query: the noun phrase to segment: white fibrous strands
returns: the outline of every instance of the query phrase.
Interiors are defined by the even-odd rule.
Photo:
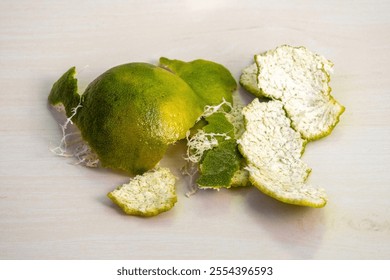
[[[236,139],[237,139],[242,135],[245,130],[244,119],[242,112],[244,105],[238,98],[235,98],[234,102],[234,106],[232,106],[230,112],[226,113],[225,114],[226,118],[233,124],[234,128],[234,134]]]
[[[219,104],[214,106],[206,105],[203,113],[198,119],[198,121],[202,118],[204,117],[205,118],[221,110],[222,106],[225,105],[229,106],[231,109],[232,107],[231,103],[227,101],[223,98],[223,101]]]
[[[181,169],[181,173],[186,176],[186,179],[188,176],[188,181],[187,185],[188,187],[188,191],[184,194],[188,197],[189,197],[195,194],[199,189],[198,185],[196,184],[196,180],[199,174],[198,167],[196,163],[190,162],[188,161]]]
[[[189,138],[189,132],[187,132],[187,154],[185,158],[187,163],[182,169],[182,174],[189,176],[189,190],[186,194],[187,197],[189,197],[197,192],[199,188],[195,182],[198,174],[198,163],[200,162],[203,155],[206,151],[218,146],[218,141],[215,136],[220,136],[225,138],[225,140],[229,140],[231,137],[225,134],[219,133],[207,133],[203,130],[199,130],[193,137]]]
[[[219,136],[224,137],[225,141],[232,138],[224,133],[207,133],[203,130],[199,130],[193,137],[189,138],[188,132],[187,135],[187,153],[186,160],[195,163],[199,163],[205,151],[209,150],[217,146],[218,146],[218,141],[216,137]]]
[[[225,141],[231,139],[231,137],[224,133],[207,133],[203,130],[199,129],[196,134],[190,137],[190,131],[188,131],[186,136],[187,142],[187,149],[185,159],[187,161],[186,165],[182,169],[182,174],[188,176],[189,180],[188,187],[189,185],[189,190],[186,194],[187,198],[193,195],[199,190],[199,186],[196,183],[196,179],[199,173],[198,165],[202,158],[205,152],[212,149],[218,145],[218,141],[216,137],[224,137]],[[229,106],[232,110],[232,105],[223,98],[223,102],[215,106],[205,106],[205,109],[203,113],[198,119],[198,121],[202,118],[206,118],[217,112],[223,112],[224,114],[228,114],[223,110],[222,106],[225,105]]]
[[[80,131],[73,125],[72,118],[76,115],[78,110],[82,107],[82,99],[80,95],[80,100],[78,105],[71,109],[72,115],[66,119],[65,124],[60,124],[61,129],[62,133],[62,137],[58,146],[50,149],[53,153],[59,156],[66,157],[74,157],[77,161],[75,164],[83,165],[89,167],[98,167],[99,163],[98,156],[94,153],[86,142],[82,138]],[[54,106],[56,110],[60,112],[64,111],[64,106],[62,104]],[[68,126],[71,125],[71,127]]]
[[[80,164],[89,167],[98,167],[99,161],[98,157],[91,149],[88,144],[86,144],[82,139],[80,143],[75,147],[75,151],[73,155],[78,160],[77,164]]]

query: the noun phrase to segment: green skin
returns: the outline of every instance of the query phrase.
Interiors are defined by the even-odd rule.
[[[168,146],[178,140],[184,138],[186,133],[194,124],[203,111],[203,102],[183,79],[164,69],[147,63],[130,63],[115,67],[105,72],[91,83],[82,96],[82,107],[78,109],[77,113],[72,119],[81,131],[83,138],[98,156],[102,166],[127,172],[131,174],[140,174],[153,168],[162,158]],[[49,102],[53,105],[61,103],[65,106],[68,118],[71,114],[71,109],[77,106],[80,100],[80,96],[77,92],[77,81],[74,77],[75,73],[74,67],[69,70],[55,83],[49,96]]]
[[[76,70],[74,66],[62,75],[58,81],[54,83],[48,98],[49,103],[53,105],[62,104],[64,105],[67,117],[69,117],[73,114],[71,110],[77,106],[80,101],[80,95],[78,94],[78,90],[77,79],[75,79]]]
[[[178,60],[172,60],[161,56],[160,61],[161,66],[168,69],[180,77],[189,84],[192,89],[204,100],[203,106],[209,105],[214,106],[221,104],[224,99],[232,104],[233,103],[232,94],[237,88],[237,84],[235,80],[228,69],[226,69],[223,65],[210,61],[200,59],[189,62],[186,62]]]
[[[212,133],[225,134],[230,137],[234,139],[234,127],[232,123],[230,123],[224,114],[220,112],[217,112],[207,117],[206,120],[208,124],[202,129],[207,133]],[[223,137],[219,136],[217,136],[218,140],[222,140]]]
[[[228,121],[223,113],[215,113],[206,118],[208,124],[202,129],[207,133],[213,133],[224,134],[232,139],[225,139],[225,136],[216,136],[218,142],[218,146],[206,152],[201,160],[200,167],[200,175],[197,181],[197,184],[202,187],[209,187],[213,188],[230,187],[232,183],[232,179],[236,171],[239,171],[242,161],[242,157],[238,149],[235,137],[234,136],[234,126]]]
[[[207,152],[200,166],[201,174],[197,181],[197,184],[202,187],[209,187],[213,188],[230,187],[232,183],[232,179],[236,171],[240,170],[241,162],[241,157],[237,147],[236,139],[231,139],[229,140],[221,141],[218,146],[211,150]]]

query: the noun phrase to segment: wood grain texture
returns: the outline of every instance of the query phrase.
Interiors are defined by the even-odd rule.
[[[8,1],[0,1],[0,259],[390,259],[390,124],[390,80],[387,75],[390,59],[390,1],[236,1],[212,1]],[[251,188],[231,191],[203,191],[190,198],[185,197],[186,185],[182,179],[178,185],[178,203],[172,210],[152,219],[124,216],[106,197],[106,193],[129,179],[125,175],[105,170],[93,170],[72,164],[72,160],[56,157],[48,150],[61,139],[60,130],[47,105],[47,96],[54,81],[72,65],[78,67],[81,89],[105,69],[130,61],[157,62],[160,56],[187,60],[199,58],[214,60],[227,66],[237,80],[242,69],[251,63],[254,54],[286,43],[305,46],[336,63],[331,83],[333,95],[347,108],[339,124],[330,136],[307,146],[304,159],[313,169],[310,182],[325,188],[329,195],[329,203],[324,209],[310,209],[281,204]],[[164,164],[173,168],[178,175],[183,147],[179,145],[168,153]],[[248,101],[251,97],[241,89],[240,93]]]

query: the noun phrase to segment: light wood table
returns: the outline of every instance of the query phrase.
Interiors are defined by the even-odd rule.
[[[390,1],[152,1],[4,1],[0,1],[0,259],[389,259],[390,253]],[[282,204],[262,194],[254,188],[199,192],[190,198],[186,197],[186,183],[181,179],[177,185],[178,202],[172,210],[156,217],[147,219],[123,215],[105,194],[129,179],[126,175],[106,170],[90,169],[72,164],[73,160],[56,157],[49,149],[58,143],[61,137],[60,129],[47,105],[47,97],[52,85],[63,72],[75,64],[78,70],[81,89],[109,67],[133,61],[156,63],[160,56],[188,60],[199,58],[209,59],[226,65],[237,80],[242,69],[251,63],[254,54],[274,48],[282,44],[303,45],[333,61],[336,67],[331,81],[334,97],[347,107],[339,124],[328,138],[307,144],[304,160],[312,167],[311,183],[325,188],[329,195],[329,204],[323,209],[311,209]],[[184,147],[180,144],[169,152],[163,163],[179,173],[178,169],[183,163],[181,156]],[[246,101],[252,98],[240,88],[240,93]]]

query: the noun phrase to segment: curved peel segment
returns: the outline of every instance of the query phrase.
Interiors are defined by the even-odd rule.
[[[168,69],[188,83],[195,93],[199,95],[204,101],[204,105],[215,106],[219,104],[224,100],[230,103],[233,101],[232,94],[237,89],[237,84],[229,70],[222,65],[208,60],[199,59],[188,62],[180,61],[182,60],[169,59],[165,57],[160,57],[160,66]]]
[[[241,85],[250,92],[257,96],[263,96],[282,102],[288,116],[292,122],[292,127],[301,133],[302,137],[310,141],[312,141],[329,135],[339,121],[340,115],[344,112],[345,107],[338,103],[330,93],[331,89],[329,85],[330,79],[330,75],[333,70],[333,63],[322,56],[313,53],[304,47],[295,47],[283,45],[277,48],[255,56],[255,63],[244,69],[240,78]]]
[[[256,99],[243,109],[246,130],[238,141],[239,149],[247,162],[249,174],[249,178],[252,184],[264,193],[283,202],[297,205],[315,207],[324,207],[327,201],[325,192],[321,189],[314,188],[306,183],[307,178],[312,170],[300,159],[306,142],[297,131],[291,128],[291,123],[283,108],[283,104],[279,101],[272,101],[261,103]]]

